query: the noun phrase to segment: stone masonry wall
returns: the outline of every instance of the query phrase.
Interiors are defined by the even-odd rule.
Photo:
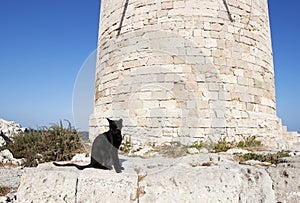
[[[94,114],[90,118],[90,128],[91,140],[100,132],[106,131],[106,117],[124,120],[123,134],[129,136],[134,140],[145,143],[150,142],[160,143],[172,141],[179,141],[183,143],[190,143],[200,139],[217,141],[221,137],[226,136],[232,139],[241,139],[245,136],[258,136],[269,146],[276,147],[281,134],[281,122],[276,115],[276,109],[274,79],[273,62],[267,0],[190,0],[102,0],[101,6],[96,77],[95,104]]]

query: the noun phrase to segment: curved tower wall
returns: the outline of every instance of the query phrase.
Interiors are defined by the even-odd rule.
[[[101,6],[96,77],[94,114],[90,118],[90,128],[91,140],[97,134],[106,130],[106,117],[123,119],[123,134],[129,136],[134,140],[145,143],[150,142],[160,143],[172,141],[179,141],[183,143],[191,143],[200,139],[209,139],[215,141],[225,136],[229,139],[241,139],[245,136],[257,136],[262,138],[266,144],[274,146],[275,141],[280,135],[280,122],[276,115],[275,93],[273,63],[267,0],[121,0],[102,0]]]

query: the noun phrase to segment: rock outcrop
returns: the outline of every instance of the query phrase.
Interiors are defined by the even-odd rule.
[[[20,124],[19,124],[14,121],[7,121],[3,119],[0,119],[0,147],[4,145],[7,141],[10,141],[13,136],[19,134],[20,132],[24,132],[26,129],[27,128],[22,128]]]
[[[197,154],[174,159],[163,157],[146,158],[120,156],[125,169],[122,173],[116,174],[113,170],[109,171],[93,169],[87,169],[80,171],[75,168],[69,167],[56,167],[49,163],[39,165],[37,168],[30,168],[26,169],[21,179],[20,185],[17,195],[18,202],[121,202],[232,202],[295,202],[300,199],[300,181],[298,177],[300,176],[300,157],[297,156],[286,159],[286,163],[267,167],[242,165],[233,160],[233,155],[227,154]]]

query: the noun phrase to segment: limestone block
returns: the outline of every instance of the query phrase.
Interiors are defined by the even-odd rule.
[[[184,1],[180,0],[182,1],[177,1],[173,2],[173,5],[174,9],[180,8],[184,8],[185,6],[185,1]]]
[[[206,42],[205,47],[208,48],[212,48],[217,47],[217,40],[215,39],[206,39],[205,42]]]
[[[160,107],[170,109],[176,109],[176,108],[178,105],[176,100],[164,100],[166,101],[161,101],[159,102],[160,106]]]
[[[55,170],[47,168],[47,169],[34,168],[30,168],[26,169],[21,179],[20,187],[18,189],[18,202],[71,202],[76,202],[76,197],[79,172],[76,168],[68,168],[60,170]]]
[[[199,119],[198,122],[198,126],[197,125],[193,127],[197,127],[207,128],[211,127],[212,123],[212,120],[210,119],[204,118],[206,119],[201,118],[203,119]],[[192,127],[194,126],[190,126]]]
[[[167,109],[167,115],[165,116],[170,117],[182,117],[183,113],[181,109],[176,109],[178,108],[174,109]]]
[[[224,83],[228,83],[235,84],[237,83],[237,77],[232,75],[221,75],[221,78]]]
[[[262,170],[257,171],[253,171],[247,168],[229,169],[225,171],[219,167],[214,167],[213,173],[210,167],[200,167],[195,164],[191,163],[191,165],[196,165],[197,170],[192,170],[188,172],[183,168],[176,168],[176,174],[170,176],[167,171],[163,171],[154,178],[150,175],[146,176],[140,184],[144,187],[145,194],[141,197],[141,201],[150,202],[169,202],[175,200],[179,202],[199,201],[202,202],[245,202],[249,201],[249,197],[251,196],[253,201],[275,202],[274,192],[271,186],[271,180],[266,172]],[[258,179],[254,178],[259,174],[260,178]],[[161,184],[158,184],[157,180],[161,180]],[[257,187],[258,181],[261,187]],[[206,191],[204,192],[195,192],[197,191]]]
[[[214,128],[224,128],[226,126],[226,122],[224,118],[213,118],[211,122],[211,126]]]
[[[169,10],[173,8],[173,2],[171,1],[164,1],[166,2],[162,2],[161,5],[161,9],[164,10]]]
[[[129,202],[135,198],[137,189],[137,179],[134,175],[128,174],[129,175],[117,174],[111,172],[113,171],[107,171],[91,169],[86,169],[83,174],[81,172],[78,178],[77,195],[76,199],[78,203],[93,202],[99,202],[103,201],[105,202],[109,201],[114,202],[116,201]]]

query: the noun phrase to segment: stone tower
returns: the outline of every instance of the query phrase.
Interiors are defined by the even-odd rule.
[[[103,132],[107,125],[105,117],[123,119],[123,134],[129,136],[134,140],[145,143],[150,142],[160,143],[174,141],[189,143],[200,139],[216,141],[220,138],[225,136],[229,139],[241,139],[245,136],[258,136],[268,145],[275,147],[278,139],[282,136],[281,120],[276,117],[276,110],[273,63],[267,0],[102,0],[101,7],[96,74],[95,101],[94,113],[90,118],[90,128],[91,140],[99,132]]]

